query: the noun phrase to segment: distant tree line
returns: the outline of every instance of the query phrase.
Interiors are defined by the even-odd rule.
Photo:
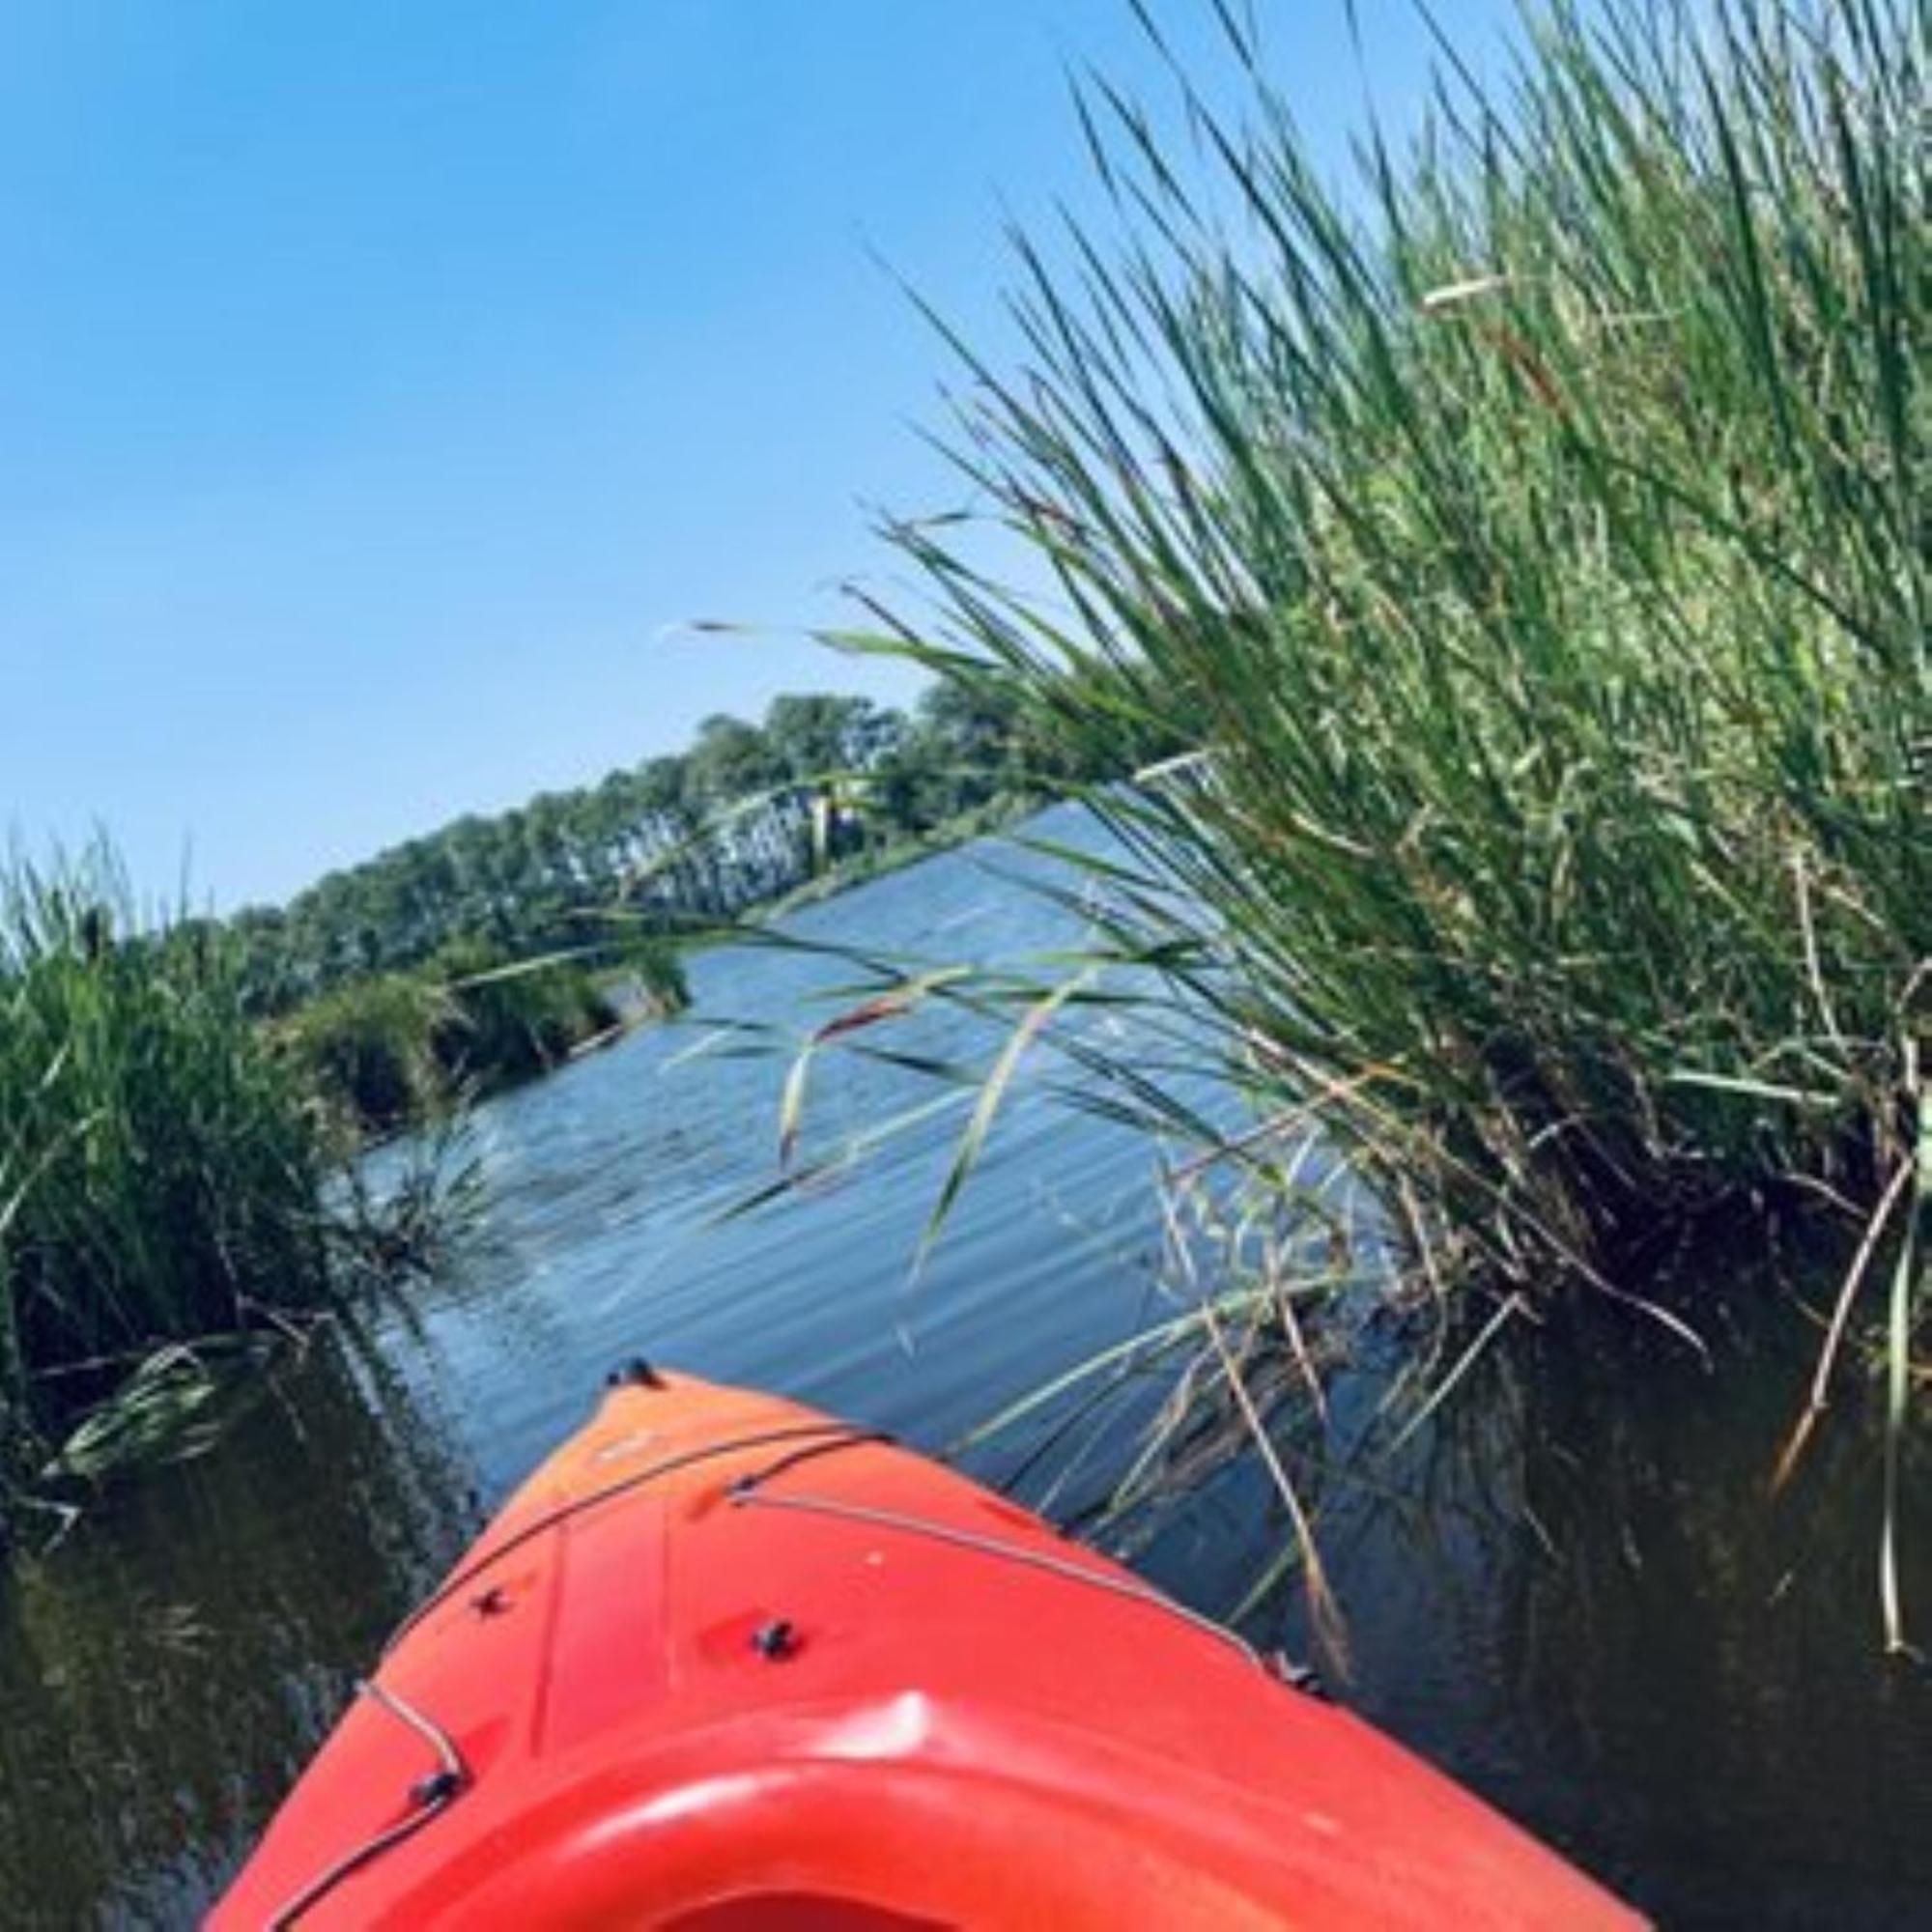
[[[826,866],[860,851],[915,842],[966,814],[1024,805],[1110,773],[1065,757],[1005,696],[997,680],[931,686],[909,715],[860,696],[817,693],[777,696],[758,724],[722,713],[706,719],[687,751],[652,757],[576,789],[539,793],[522,807],[492,815],[470,814],[322,879],[282,906],[245,908],[228,923],[243,950],[252,1000],[264,1014],[301,1007],[347,983],[396,973],[475,971],[477,960],[513,961],[612,937],[607,912],[620,903],[668,934],[731,917],[790,890]]]

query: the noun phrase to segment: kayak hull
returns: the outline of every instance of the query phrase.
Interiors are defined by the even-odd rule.
[[[1613,1926],[1639,1922],[1611,1897],[1484,1804],[1347,1713],[1280,1683],[1244,1646],[1015,1506],[897,1445],[781,1399],[640,1370],[521,1489],[448,1579],[403,1628],[211,1921],[223,1926],[653,1925],[693,1932],[983,1926]]]

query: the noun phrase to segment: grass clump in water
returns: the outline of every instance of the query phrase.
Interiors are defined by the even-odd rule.
[[[1176,70],[1174,123],[1095,83],[1083,121],[1118,227],[1019,245],[1025,367],[1009,376],[976,355],[955,455],[996,522],[1051,579],[1048,595],[977,560],[956,518],[895,526],[938,611],[850,641],[910,653],[951,679],[996,684],[1064,738],[1119,733],[1122,717],[1199,720],[1200,754],[1156,781],[1096,801],[1131,845],[1134,877],[1109,865],[1120,950],[1155,961],[1211,1025],[1265,1124],[1233,1149],[1264,1181],[1285,1136],[1312,1127],[1367,1187],[1434,1288],[1500,1284],[1505,1311],[1565,1280],[1640,1293],[1659,1256],[1714,1216],[1756,1220],[1774,1196],[1836,1205],[1871,1236],[1846,1281],[1820,1384],[1864,1282],[1883,1282],[1894,1457],[1926,1295],[1919,1223],[1932,1191],[1932,647],[1928,647],[1925,13],[1908,0],[1611,5],[1530,15],[1511,72],[1490,91],[1456,60],[1412,145],[1369,136],[1348,187],[1326,187],[1302,146],[1243,10],[1217,6],[1244,109]]]
[[[482,941],[453,941],[422,968],[347,979],[277,1019],[273,1030],[339,1140],[346,1145],[437,1120],[474,1096],[535,1077],[640,1020],[679,1012],[689,1000],[676,951],[656,933],[645,932],[530,959],[508,959]]]

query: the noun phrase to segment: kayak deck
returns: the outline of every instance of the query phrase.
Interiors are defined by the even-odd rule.
[[[695,1932],[959,1926],[1609,1926],[1638,1922],[1605,1893],[1474,1798],[1346,1713],[1281,1684],[1243,1644],[1017,1507],[888,1440],[775,1397],[641,1371],[522,1488],[437,1593],[412,1617],[286,1804],[212,1922],[225,1925],[649,1924]]]

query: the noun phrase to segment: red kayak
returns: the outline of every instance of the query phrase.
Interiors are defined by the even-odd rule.
[[[946,1927],[1630,1927],[1636,1917],[1502,1817],[1347,1713],[1285,1684],[1237,1638],[973,1483],[873,1434],[774,1398],[634,1366],[586,1427],[544,1463],[396,1638],[213,1917],[215,1927],[647,1926],[697,1932],[929,1932]]]

